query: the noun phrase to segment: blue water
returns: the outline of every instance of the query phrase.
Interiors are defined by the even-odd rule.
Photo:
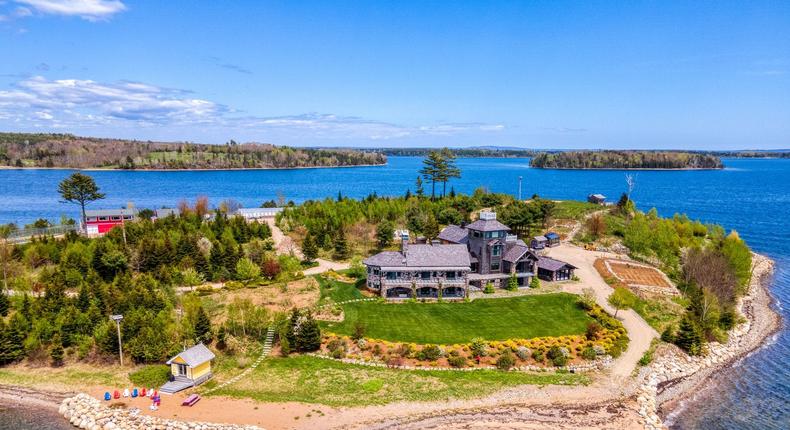
[[[656,207],[661,214],[685,213],[694,218],[736,229],[752,248],[777,260],[777,271],[770,290],[780,303],[780,310],[786,320],[790,317],[790,176],[790,160],[725,159],[725,170],[697,171],[640,171],[632,197],[641,209]],[[250,208],[279,195],[293,201],[338,196],[361,197],[373,192],[383,195],[400,195],[414,186],[421,159],[413,157],[390,157],[387,166],[329,169],[187,172],[131,172],[109,171],[90,172],[108,198],[90,207],[119,207],[132,200],[139,207],[175,206],[182,199],[192,200],[199,195],[206,195],[214,205],[225,199],[235,199]],[[676,420],[674,428],[731,429],[790,429],[790,369],[786,364],[790,351],[790,334],[786,326],[773,343],[744,360],[734,369],[722,372],[720,388],[685,410]],[[528,159],[459,159],[463,177],[451,183],[457,191],[468,193],[482,185],[495,192],[518,193],[518,176],[523,176],[523,196],[539,195],[559,199],[584,199],[589,193],[600,192],[615,200],[625,188],[624,171],[578,171],[529,169]],[[0,222],[28,223],[41,216],[55,221],[63,214],[77,218],[77,207],[58,202],[57,183],[72,172],[65,170],[1,170],[0,175]],[[430,184],[425,184],[426,191],[430,194]]]

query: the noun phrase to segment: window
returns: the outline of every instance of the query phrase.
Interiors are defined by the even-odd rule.
[[[373,270],[373,274],[375,275],[379,275],[380,271],[380,269],[378,268],[374,268]]]
[[[471,232],[473,233],[473,237],[477,237],[477,238],[481,237],[481,232],[474,230]]]
[[[106,216],[101,216],[100,218],[99,216],[99,221],[107,221],[108,219],[108,217]]]
[[[392,280],[396,279],[397,275],[397,273],[395,272],[388,272],[386,273],[386,277],[388,280]]]
[[[119,216],[113,216],[112,215],[111,220],[116,221],[120,221],[121,219],[121,217]]]
[[[421,272],[420,277],[425,280],[430,279],[430,277],[431,273],[427,271],[423,272]]]
[[[131,220],[132,218],[132,216],[130,215],[124,215],[123,218],[125,220]]]
[[[456,277],[456,272],[452,271],[446,273],[446,278],[449,280],[454,280]]]
[[[497,245],[492,247],[492,255],[495,256],[500,256],[501,254],[502,247],[501,245]]]
[[[497,260],[497,262],[492,262],[491,265],[491,270],[492,272],[496,272],[500,270],[500,264]]]

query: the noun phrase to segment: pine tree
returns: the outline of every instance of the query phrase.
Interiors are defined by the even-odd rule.
[[[7,362],[10,362],[22,359],[24,355],[24,342],[27,335],[27,331],[28,323],[20,313],[16,313],[11,319],[8,329],[6,332],[6,346],[5,354]]]
[[[296,335],[299,325],[300,313],[297,308],[292,309],[290,318],[286,325],[285,332],[285,337],[291,349],[296,346]]]
[[[419,175],[416,180],[416,194],[419,198],[424,196],[424,191],[422,178]]]
[[[389,246],[393,240],[394,230],[394,224],[390,221],[386,220],[381,222],[377,227],[376,233],[377,243],[379,249],[383,249]]]
[[[194,326],[194,331],[197,342],[201,342],[206,344],[210,343],[212,339],[211,328],[211,323],[209,318],[202,306],[198,308]]]
[[[436,238],[440,232],[439,225],[435,217],[430,213],[427,218],[425,225],[423,228],[423,233],[426,237],[426,238],[430,240]]]
[[[50,356],[52,360],[52,366],[58,367],[62,365],[64,356],[64,350],[62,342],[60,333],[56,333],[53,337],[52,344],[50,352]]]
[[[311,233],[308,232],[303,242],[302,247],[302,251],[305,261],[310,262],[314,261],[318,255],[318,248],[316,242],[313,237]]]
[[[344,260],[349,258],[350,252],[348,244],[344,232],[340,230],[334,242],[334,258],[337,260]]]
[[[509,276],[507,288],[510,291],[516,291],[518,288],[518,281],[517,277],[515,273],[511,273],[510,278]]]
[[[7,296],[4,290],[0,290],[0,317],[4,317],[8,314],[9,308],[9,301]]]
[[[86,312],[90,305],[90,296],[88,290],[87,285],[83,283],[80,288],[77,299],[77,306],[82,312]]]
[[[700,355],[702,352],[703,344],[704,340],[702,334],[702,330],[697,323],[693,321],[687,313],[681,320],[678,331],[676,335],[675,343],[682,349],[686,351],[690,355]]]
[[[300,323],[298,332],[296,335],[296,346],[299,351],[304,352],[316,351],[320,348],[321,340],[321,334],[320,329],[317,323],[313,318],[311,313],[309,311]]]

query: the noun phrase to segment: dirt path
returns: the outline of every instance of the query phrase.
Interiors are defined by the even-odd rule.
[[[289,236],[285,235],[279,227],[275,223],[274,219],[270,218],[266,220],[270,227],[272,232],[272,237],[275,243],[275,249],[280,253],[288,254],[292,253],[298,257],[303,258],[300,248],[293,241]],[[349,263],[337,262],[317,258],[316,261],[319,265],[303,271],[306,276],[318,274],[331,270],[343,270],[349,268]]]
[[[557,247],[548,249],[547,255],[572,264],[578,268],[575,273],[582,281],[578,283],[566,284],[563,290],[577,294],[581,294],[583,289],[590,288],[595,292],[596,302],[608,312],[614,314],[615,310],[607,301],[608,296],[613,292],[612,288],[604,282],[593,266],[596,259],[601,257],[616,258],[615,254],[600,252],[587,251],[573,245],[565,243]],[[653,338],[658,337],[658,333],[651,327],[633,310],[618,311],[618,317],[622,322],[628,333],[630,341],[627,349],[614,363],[612,367],[612,375],[625,378],[631,375],[639,360],[648,349]]]

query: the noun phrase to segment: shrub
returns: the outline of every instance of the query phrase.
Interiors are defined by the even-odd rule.
[[[347,347],[345,340],[338,338],[336,338],[332,340],[327,344],[327,348],[330,352],[334,352],[338,350],[345,350]]]
[[[486,355],[486,342],[481,338],[473,338],[469,346],[471,352],[473,356],[478,357],[482,357]]]
[[[367,348],[368,344],[367,340],[363,338],[361,338],[356,340],[357,346],[358,346],[360,350],[364,350]]]
[[[441,357],[442,353],[441,349],[435,345],[426,345],[418,354],[418,359],[425,361],[434,361]]]
[[[487,294],[493,294],[495,291],[493,284],[494,283],[489,282],[485,285],[484,289],[484,293]]]
[[[540,288],[541,284],[539,279],[537,276],[533,276],[530,282],[529,287],[533,289],[535,289]]]
[[[595,359],[597,355],[596,351],[591,347],[587,347],[582,350],[581,355],[582,358],[588,360],[595,360]]]
[[[170,375],[170,367],[165,365],[147,365],[129,374],[129,380],[134,384],[138,386],[151,387],[158,387],[166,383]]]
[[[496,362],[497,368],[501,370],[509,370],[514,366],[516,361],[514,356],[510,350],[506,350],[505,352],[500,355]]]
[[[453,367],[460,368],[465,367],[467,363],[467,361],[465,357],[457,355],[453,355],[453,356],[448,357],[448,364]]]
[[[346,350],[344,348],[340,348],[330,352],[331,357],[336,359],[340,359],[344,358],[346,354]]]
[[[552,359],[552,364],[553,362],[554,366],[561,367],[566,365],[568,361],[568,358],[564,355],[559,355]]]
[[[670,325],[662,332],[661,336],[661,340],[668,343],[674,343],[676,339],[674,326]]]
[[[415,350],[414,345],[406,343],[402,343],[398,348],[397,352],[401,357],[406,358],[407,358],[413,355]]]
[[[244,287],[243,283],[242,283],[238,281],[230,280],[232,281],[226,281],[224,285],[226,289],[233,290],[240,289]]]
[[[588,324],[585,335],[588,340],[597,340],[600,336],[604,328],[597,322],[593,321]]]
[[[534,350],[531,355],[533,359],[534,360],[539,363],[543,363],[544,361],[544,356],[542,352],[538,350]]]
[[[602,346],[597,344],[592,347],[594,351],[597,355],[604,355],[606,352],[605,348]]]
[[[386,361],[387,366],[392,367],[398,367],[402,365],[404,360],[400,357],[396,356],[390,356]]]
[[[531,356],[532,352],[529,348],[522,346],[521,346],[516,349],[516,354],[520,359],[525,360],[526,360]]]

